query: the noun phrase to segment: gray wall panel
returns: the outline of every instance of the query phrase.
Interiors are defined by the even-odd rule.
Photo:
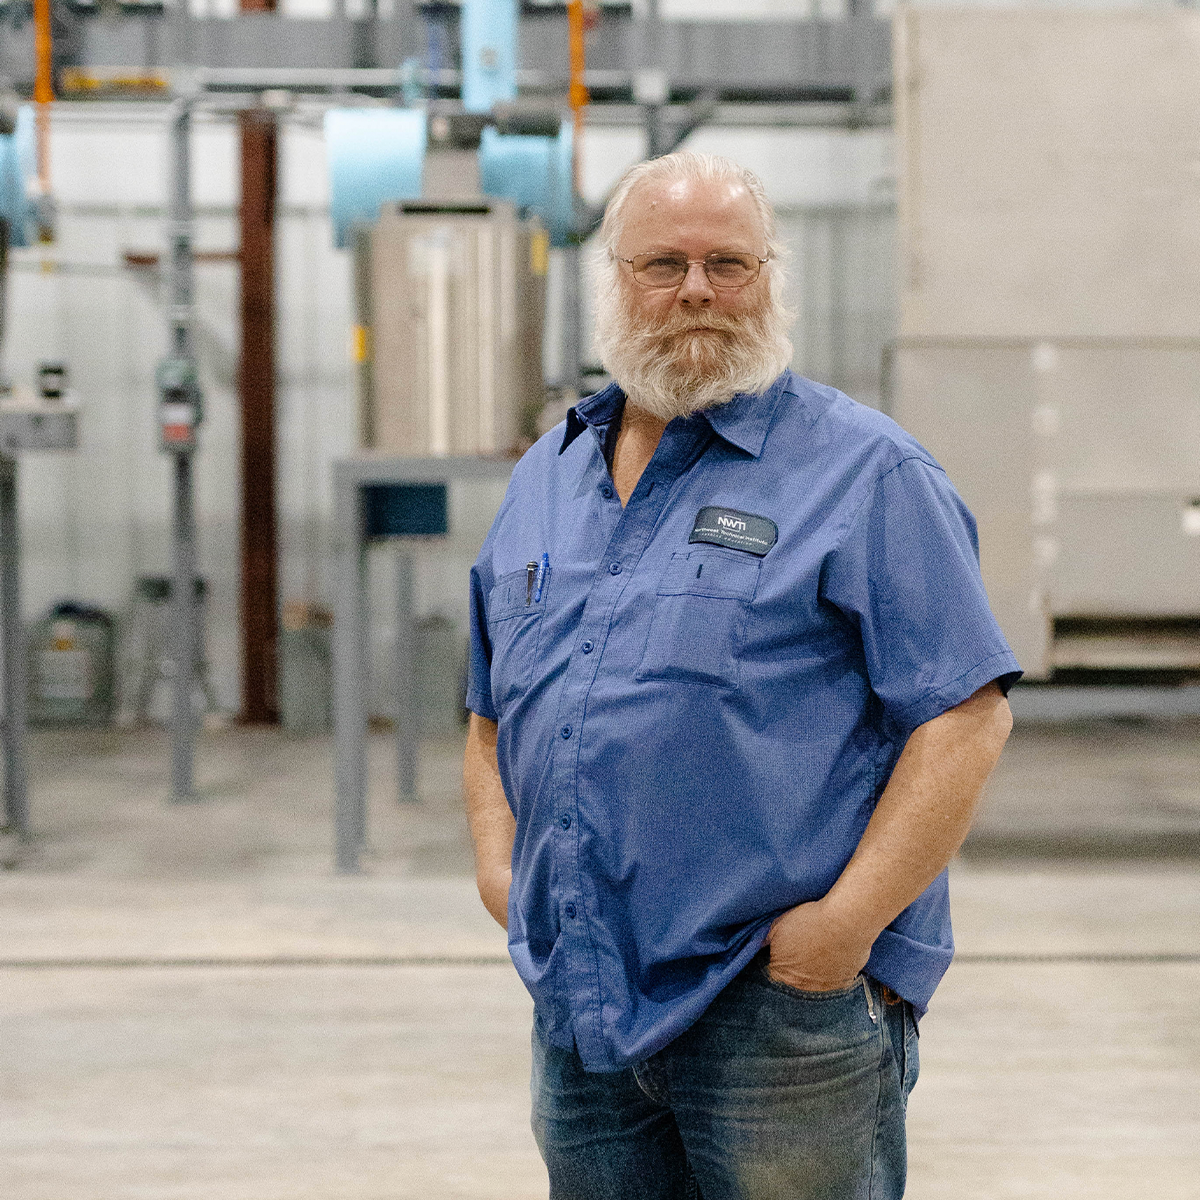
[[[1033,488],[1039,451],[1032,418],[1038,399],[1038,381],[1027,349],[1013,348],[983,351],[945,347],[901,347],[896,358],[898,397],[894,412],[897,421],[932,452],[949,475],[978,522],[982,572],[993,610],[1022,666],[1032,678],[1048,672],[1049,628],[1047,599],[1045,535],[1035,525]]]

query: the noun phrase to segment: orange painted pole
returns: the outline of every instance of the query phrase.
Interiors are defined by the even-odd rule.
[[[573,117],[573,181],[576,194],[580,194],[580,148],[583,125],[583,110],[589,102],[589,95],[583,80],[585,68],[585,44],[584,39],[586,23],[583,0],[568,0],[567,7],[570,56],[570,85],[568,97]]]
[[[33,10],[35,39],[35,79],[34,88],[37,170],[40,195],[45,198],[51,195],[50,166],[50,105],[54,99],[52,65],[53,44],[51,22],[51,0],[34,0]],[[39,230],[39,240],[50,241],[52,231],[46,227]]]

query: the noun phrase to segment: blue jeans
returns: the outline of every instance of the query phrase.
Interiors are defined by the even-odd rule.
[[[905,1104],[918,1073],[917,1033],[910,1004],[863,977],[847,990],[805,993],[768,978],[764,951],[720,996],[689,1030],[643,1063],[616,1073],[585,1073],[577,1053],[547,1045],[536,1022],[533,1039],[533,1130],[549,1172],[551,1200],[898,1200],[904,1194],[906,1169]]]

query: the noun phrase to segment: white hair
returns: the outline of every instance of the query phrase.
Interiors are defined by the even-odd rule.
[[[735,183],[744,186],[754,203],[763,227],[768,255],[776,260],[786,253],[777,238],[775,214],[761,181],[755,173],[728,158],[691,151],[677,151],[667,155],[642,162],[629,169],[617,184],[609,198],[599,233],[599,245],[608,254],[615,254],[623,228],[627,203],[631,193],[643,184],[665,184],[683,180],[700,183]]]
[[[619,182],[610,197],[593,254],[595,289],[595,341],[602,363],[636,405],[666,420],[726,402],[739,392],[759,391],[769,385],[789,363],[793,350],[786,334],[792,320],[783,303],[785,247],[778,241],[774,212],[759,177],[728,158],[688,151],[680,151],[633,166]],[[617,250],[630,196],[643,185],[666,184],[681,180],[740,184],[749,192],[761,219],[768,258],[768,290],[762,305],[739,319],[711,314],[686,318],[693,326],[697,320],[722,333],[720,348],[680,345],[672,336],[680,322],[669,317],[663,329],[649,330],[636,325],[622,292]]]

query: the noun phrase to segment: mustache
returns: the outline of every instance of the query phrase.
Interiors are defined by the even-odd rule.
[[[691,313],[675,310],[669,313],[660,326],[646,332],[653,336],[668,338],[683,333],[701,330],[732,334],[740,333],[751,323],[755,314],[748,313],[734,316],[703,310]]]

